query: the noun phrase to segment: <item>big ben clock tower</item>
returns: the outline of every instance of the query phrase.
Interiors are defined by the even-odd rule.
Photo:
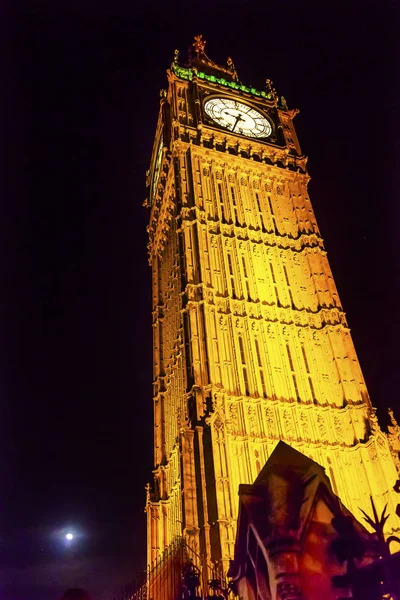
[[[361,518],[360,508],[369,513],[371,495],[379,512],[387,502],[389,511],[394,515],[396,502],[392,489],[397,477],[395,462],[387,436],[380,430],[368,393],[307,191],[309,177],[293,124],[297,110],[290,110],[268,79],[263,92],[241,84],[231,59],[221,67],[207,57],[203,38],[197,35],[188,66],[181,66],[177,51],[168,74],[168,90],[163,92],[148,180],[149,190],[149,254],[152,272],[154,375],[154,485],[148,488],[146,508],[148,521],[148,563],[156,557],[180,535],[201,555],[226,567],[233,556],[239,483],[252,483],[280,439],[324,466],[336,493],[357,518]]]

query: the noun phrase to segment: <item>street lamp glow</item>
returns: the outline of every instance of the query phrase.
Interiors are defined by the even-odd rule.
[[[66,536],[65,536],[68,541],[72,541],[74,537],[72,533],[67,533]]]

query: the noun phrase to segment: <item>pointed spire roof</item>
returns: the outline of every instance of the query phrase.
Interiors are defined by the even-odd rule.
[[[266,90],[259,90],[251,86],[246,86],[239,80],[237,72],[232,60],[229,56],[225,65],[220,65],[216,63],[206,54],[205,49],[206,42],[201,34],[195,36],[194,41],[189,49],[188,55],[188,61],[184,67],[180,62],[180,52],[176,48],[171,65],[171,72],[175,74],[179,78],[191,81],[194,77],[232,89],[249,94],[256,97],[266,99],[275,103],[279,103],[279,107],[288,110],[286,102],[282,96],[280,100],[270,79],[266,80]]]
[[[352,516],[332,490],[330,482],[322,466],[287,444],[280,440],[253,484],[240,484],[239,489],[239,513],[238,532],[250,523],[259,531],[262,538],[271,541],[277,538],[290,536],[300,541],[306,528],[314,507],[319,498],[323,498],[333,515],[343,512]]]
[[[289,552],[300,553],[309,558],[310,545],[307,546],[307,538],[311,544],[332,542],[338,538],[337,525],[345,524],[347,528],[351,526],[357,536],[366,543],[370,540],[370,536],[363,525],[356,520],[334,493],[323,467],[292,447],[280,441],[275,448],[265,465],[252,485],[242,483],[239,487],[239,512],[234,557],[228,575],[235,581],[246,578],[249,557],[255,557],[261,552],[267,562],[267,571],[276,581],[280,576],[282,563],[275,556],[287,556]],[[326,575],[330,580],[331,572]],[[318,571],[323,576],[324,571]]]
[[[271,475],[280,473],[282,476],[286,476],[289,472],[301,479],[307,479],[311,476],[318,475],[321,480],[327,479],[325,473],[325,469],[320,465],[283,441],[279,441],[255,481],[253,485],[258,486],[266,485],[269,480]]]
[[[196,68],[210,75],[213,75],[217,77],[223,77],[228,80],[238,82],[240,82],[232,59],[228,57],[226,65],[222,66],[217,64],[208,57],[205,51],[206,42],[201,34],[195,36],[194,41],[189,51],[189,66]]]

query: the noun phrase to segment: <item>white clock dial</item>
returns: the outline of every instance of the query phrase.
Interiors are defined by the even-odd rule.
[[[271,135],[272,129],[270,122],[259,112],[252,107],[228,98],[214,98],[207,99],[204,105],[204,109],[207,115],[220,126],[225,128],[232,132],[251,137],[260,138],[265,138]]]

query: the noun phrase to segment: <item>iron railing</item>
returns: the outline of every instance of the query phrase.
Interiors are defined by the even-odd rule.
[[[228,583],[218,569],[207,564],[203,558],[199,555],[182,539],[178,538],[148,567],[138,579],[119,591],[112,600],[210,600],[219,598],[223,600],[233,600],[237,598],[230,588]]]

